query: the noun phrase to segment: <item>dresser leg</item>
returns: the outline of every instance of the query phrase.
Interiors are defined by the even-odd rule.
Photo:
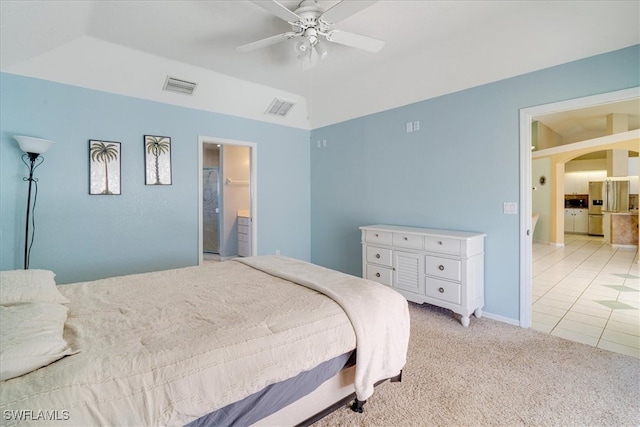
[[[461,316],[461,320],[460,318],[461,323],[464,327],[468,327],[470,323],[470,317],[468,316]]]
[[[483,309],[479,308],[474,311],[474,316],[477,318],[481,318],[482,314],[482,310]]]

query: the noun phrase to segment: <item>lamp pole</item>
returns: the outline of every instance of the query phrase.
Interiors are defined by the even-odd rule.
[[[29,258],[30,254],[29,245],[29,222],[31,210],[31,200],[32,186],[35,181],[36,185],[36,194],[37,192],[37,178],[33,177],[34,170],[45,160],[37,153],[28,152],[22,156],[22,160],[29,169],[29,178],[23,178],[24,181],[28,181],[28,189],[26,213],[25,234],[24,257],[24,268],[26,271],[29,267]],[[36,163],[37,159],[41,160]],[[33,236],[32,241],[33,243]]]

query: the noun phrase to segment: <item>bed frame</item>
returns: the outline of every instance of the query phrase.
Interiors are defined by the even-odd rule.
[[[348,402],[352,402],[349,406],[352,411],[359,413],[363,413],[363,406],[366,402],[357,399],[354,386],[355,365],[344,369],[321,385],[313,392],[269,416],[262,419],[253,425],[254,427],[280,425],[294,425],[298,427],[304,427],[309,426],[338,409],[343,408]],[[376,386],[388,380],[392,382],[400,382],[402,378],[402,371],[396,376],[378,381],[375,385]]]

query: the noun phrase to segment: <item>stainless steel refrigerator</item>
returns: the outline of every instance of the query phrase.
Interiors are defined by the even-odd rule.
[[[603,236],[603,216],[602,212],[603,200],[603,182],[589,182],[588,217],[588,234],[592,235]]]
[[[614,212],[627,212],[629,208],[629,181],[608,181],[589,182],[589,235],[603,235],[602,221],[603,217],[603,211]]]

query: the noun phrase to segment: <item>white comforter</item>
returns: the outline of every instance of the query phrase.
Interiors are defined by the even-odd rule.
[[[388,288],[302,262],[280,257],[255,257],[243,261],[273,273],[284,268],[287,278],[302,274],[302,283],[315,289],[326,275],[327,291],[348,313],[333,301],[320,294],[237,262],[231,262],[100,280],[61,287],[61,291],[71,302],[64,335],[71,347],[81,352],[26,375],[3,382],[0,386],[0,405],[4,425],[16,424],[19,417],[36,425],[182,425],[258,391],[272,383],[286,379],[350,350],[358,346],[358,398],[367,399],[376,380],[397,374],[404,365],[408,339],[408,313],[404,299]],[[367,332],[367,324],[373,326],[374,334]],[[370,339],[391,341],[372,344]]]
[[[366,400],[373,394],[374,384],[379,380],[397,375],[405,365],[409,338],[409,315],[406,299],[396,292],[383,285],[290,258],[262,256],[238,260],[268,273],[305,286],[327,295],[339,304],[349,316],[357,337],[357,362],[355,376],[355,390],[359,400]]]

